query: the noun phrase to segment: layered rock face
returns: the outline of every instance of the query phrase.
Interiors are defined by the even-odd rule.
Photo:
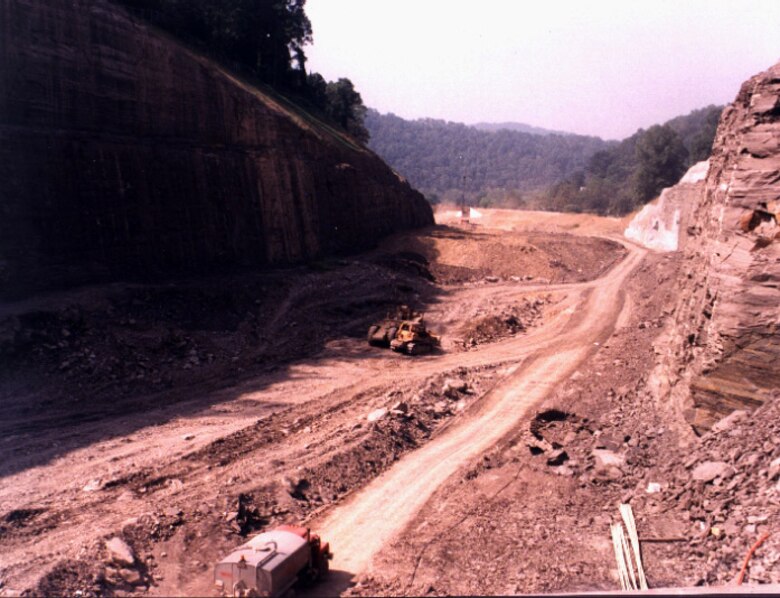
[[[0,297],[20,296],[37,290],[100,280],[208,272],[228,268],[294,263],[326,254],[364,249],[392,231],[434,223],[431,209],[423,198],[371,152],[277,96],[242,83],[210,61],[186,49],[106,0],[0,0]]]
[[[675,317],[676,351],[672,358],[686,390],[683,402],[688,419],[698,431],[708,428],[714,421],[736,409],[754,409],[780,390],[780,230],[777,223],[780,216],[780,68],[779,64],[744,83],[733,105],[726,108],[721,118],[705,184],[681,196],[693,208],[685,215],[681,228],[681,246],[687,258],[680,287],[680,298]]]

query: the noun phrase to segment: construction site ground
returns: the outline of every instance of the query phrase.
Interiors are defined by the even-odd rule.
[[[776,521],[764,508],[777,495],[745,492],[744,500],[725,501],[714,487],[692,482],[687,472],[708,449],[736,462],[718,438],[702,444],[647,391],[679,264],[677,254],[655,254],[620,240],[625,223],[617,219],[487,210],[479,224],[444,218],[435,228],[396,235],[369,254],[317,261],[300,268],[153,284],[125,283],[73,290],[0,306],[0,477],[0,596],[22,593],[211,595],[213,564],[249,536],[275,524],[306,522],[330,541],[335,555],[329,580],[298,595],[366,594],[476,594],[618,589],[609,530],[620,500],[632,502],[641,536],[672,541],[647,544],[644,554],[648,578],[655,587],[727,581],[751,537]],[[402,303],[424,312],[427,325],[444,339],[440,351],[412,358],[366,344],[367,327]],[[750,580],[771,582],[778,542],[770,540]],[[754,527],[710,534],[713,525],[725,525],[738,505]],[[768,416],[749,436],[758,447],[772,442],[778,432]],[[105,544],[117,536],[132,549],[132,561],[120,565]],[[594,450],[621,452],[626,458],[619,468],[594,462]],[[771,451],[762,454],[738,475],[764,477]],[[662,491],[647,494],[648,482],[659,482]]]

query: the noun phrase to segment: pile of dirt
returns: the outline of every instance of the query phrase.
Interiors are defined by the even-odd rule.
[[[587,237],[568,234],[508,233],[504,231],[484,228],[472,229],[449,226],[441,226],[421,232],[398,234],[381,243],[381,250],[384,254],[413,255],[424,260],[436,281],[443,284],[455,284],[483,281],[487,278],[510,281],[584,282],[598,277],[625,256],[625,250],[619,243],[599,237]]]
[[[124,409],[128,399],[143,394],[181,390],[188,387],[215,388],[260,371],[265,371],[316,353],[333,337],[363,338],[370,322],[399,303],[419,303],[434,293],[425,265],[415,268],[399,271],[390,258],[383,267],[372,261],[336,261],[315,263],[309,268],[153,285],[116,285],[67,293],[39,305],[34,301],[8,305],[0,315],[0,388],[37,389],[52,405],[61,400],[94,402],[96,398],[121,401]]]
[[[752,414],[737,410],[716,424],[713,430],[689,446],[679,447],[675,433],[659,418],[648,417],[651,411],[636,404],[653,399],[645,392],[637,391],[621,396],[622,412],[611,411],[593,422],[566,414],[552,422],[535,420],[524,439],[537,470],[574,477],[582,483],[609,487],[611,495],[632,505],[641,537],[662,544],[644,560],[656,587],[661,579],[671,585],[725,585],[735,580],[751,547],[761,540],[744,577],[745,583],[780,583],[780,539],[777,535],[780,521],[780,394]]]
[[[494,342],[502,339],[528,330],[541,320],[544,306],[551,301],[549,297],[525,298],[520,302],[516,302],[502,308],[500,313],[487,315],[467,324],[458,335],[462,337],[462,346],[467,350],[483,344]]]
[[[681,545],[681,558],[701,564],[702,581],[709,585],[725,584],[734,580],[750,548],[764,538],[750,561],[744,581],[754,583],[780,583],[780,450],[780,393],[776,393],[773,399],[751,414],[737,410],[716,424],[689,453],[685,452],[661,462],[657,475],[662,487],[661,504],[663,509],[677,513],[680,519],[689,521],[688,537],[691,541]]]

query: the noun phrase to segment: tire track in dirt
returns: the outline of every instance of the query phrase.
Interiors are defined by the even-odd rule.
[[[274,413],[293,408],[322,417],[323,406],[343,401],[351,408],[342,418],[351,422],[364,417],[366,400],[360,396],[374,394],[403,380],[409,383],[459,367],[509,365],[525,369],[533,367],[539,355],[554,354],[562,337],[582,325],[591,312],[592,295],[625,266],[617,264],[613,273],[599,280],[573,284],[537,285],[494,284],[448,289],[446,300],[435,305],[455,324],[470,313],[464,306],[480,305],[489,300],[506,303],[536,292],[565,294],[546,324],[523,335],[490,344],[469,352],[445,353],[413,359],[388,353],[367,354],[363,342],[338,341],[313,358],[295,363],[282,378],[274,374],[260,376],[243,385],[224,390],[225,400],[214,402],[213,397],[193,395],[194,414],[155,425],[147,425],[131,433],[124,432],[125,422],[131,423],[139,416],[131,414],[114,423],[116,435],[60,456],[57,460],[7,478],[6,490],[0,490],[0,503],[12,509],[23,503],[44,507],[53,523],[43,538],[33,533],[6,539],[0,565],[14,569],[23,588],[22,577],[41,575],[41,551],[74,556],[84,544],[120,529],[125,521],[167,503],[192,505],[211,500],[215,483],[267,460],[266,446],[253,446],[252,433],[255,422]],[[206,464],[191,460],[192,453],[235,434],[238,441],[248,441],[218,476]],[[497,391],[510,385],[516,374],[507,379],[494,381],[500,385],[461,416],[470,430],[472,420],[479,421],[498,404]],[[148,480],[164,478],[183,482],[185,487],[169,498],[163,497],[167,490],[135,495],[131,490]],[[85,482],[102,477],[107,490],[94,493],[82,490]],[[522,418],[522,413],[493,413],[492,418]],[[455,453],[459,460],[467,459],[469,438],[465,437],[463,453]],[[446,480],[449,459],[437,475]],[[89,430],[87,425],[72,429],[74,434]],[[399,514],[401,523],[394,530],[402,529],[404,513]],[[347,553],[337,547],[337,557]],[[451,434],[449,430],[432,443]],[[287,448],[291,456],[298,447]]]
[[[394,467],[368,485],[365,489],[321,519],[314,522],[314,527],[326,533],[335,553],[332,569],[354,575],[370,569],[373,557],[395,536],[401,532],[433,494],[437,488],[469,461],[494,445],[520,423],[533,407],[550,394],[555,387],[574,373],[612,334],[622,311],[624,296],[620,286],[640,262],[646,251],[628,245],[629,256],[595,284],[588,285],[587,296],[580,310],[554,339],[543,343],[524,359],[518,368],[484,397],[475,410],[425,446],[401,459]],[[350,576],[341,573],[326,586],[318,588],[318,593],[332,594],[345,589],[345,579]]]

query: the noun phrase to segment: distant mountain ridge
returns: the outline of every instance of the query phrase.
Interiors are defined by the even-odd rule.
[[[642,204],[679,176],[676,171],[708,157],[722,107],[708,106],[636,132],[622,141],[607,141],[600,138],[547,130],[520,123],[482,123],[470,125],[433,119],[406,120],[394,115],[368,110],[365,123],[371,135],[369,146],[432,201],[461,202],[484,206],[623,214]],[[537,132],[518,130],[529,127]]]
[[[381,114],[375,110],[368,110],[365,122],[370,134],[369,146],[414,186],[430,196],[454,191],[463,192],[473,197],[490,189],[509,189],[527,191],[546,187],[583,168],[594,153],[611,148],[617,142],[607,142],[599,138],[568,134],[541,134],[502,129],[491,132],[460,123],[431,119],[405,120],[393,114]]]
[[[481,131],[494,132],[504,130],[513,131],[543,136],[552,135],[577,136],[574,133],[556,130],[548,129],[531,125],[525,123],[513,122],[500,122],[496,123],[484,122],[481,122],[469,125]]]

